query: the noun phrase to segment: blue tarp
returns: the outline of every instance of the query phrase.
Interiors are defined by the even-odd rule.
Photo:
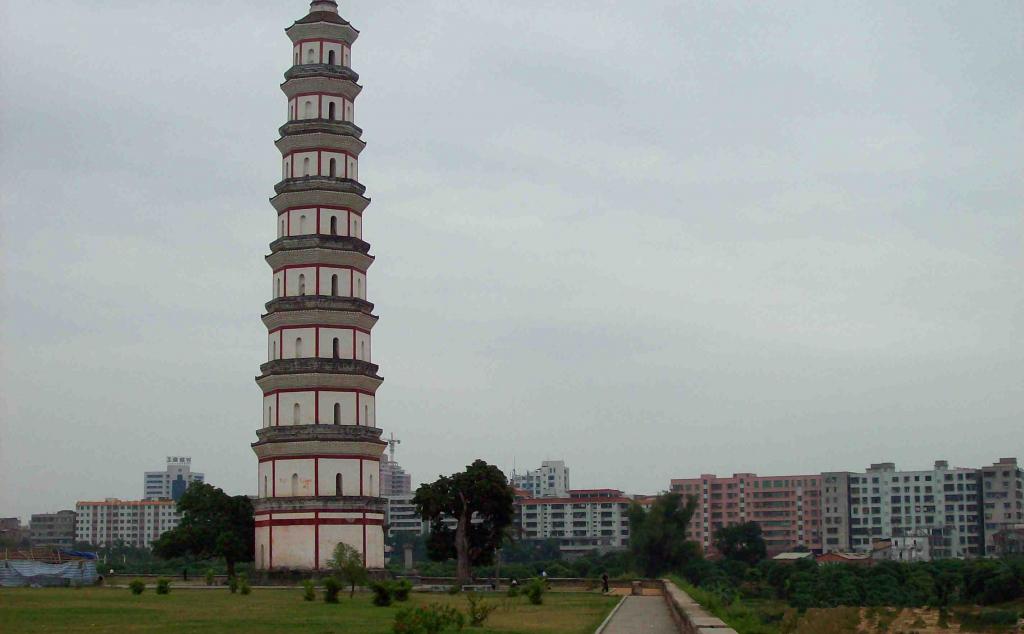
[[[96,561],[92,559],[81,559],[73,561],[57,564],[46,563],[29,560],[6,560],[0,561],[0,587],[92,585],[97,581]]]

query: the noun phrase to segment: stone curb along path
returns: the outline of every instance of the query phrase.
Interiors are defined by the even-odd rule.
[[[662,579],[659,583],[661,596],[644,596],[636,593],[626,597],[617,605],[594,634],[738,634],[720,619],[712,615],[683,591],[678,588],[668,579]]]

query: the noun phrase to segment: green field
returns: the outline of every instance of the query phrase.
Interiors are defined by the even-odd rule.
[[[307,632],[311,634],[382,634],[391,632],[394,615],[402,606],[438,603],[453,605],[464,612],[468,603],[465,596],[440,594],[412,594],[408,603],[386,608],[373,607],[368,594],[358,594],[351,600],[344,594],[337,605],[302,601],[301,590],[254,589],[250,596],[233,595],[222,589],[173,589],[170,595],[158,596],[150,587],[141,596],[134,596],[126,589],[87,588],[83,589],[0,589],[0,632],[26,634],[39,632],[88,633],[275,632]],[[493,634],[591,634],[616,602],[617,598],[585,593],[547,593],[541,606],[530,606],[525,598],[510,599],[498,594],[488,599],[500,606],[491,616],[484,628],[467,628],[466,631]]]

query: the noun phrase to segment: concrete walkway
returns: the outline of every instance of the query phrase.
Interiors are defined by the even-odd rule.
[[[660,596],[628,596],[607,626],[603,634],[677,634],[677,630],[664,598]]]

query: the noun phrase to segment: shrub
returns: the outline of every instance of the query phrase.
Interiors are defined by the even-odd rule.
[[[533,578],[525,588],[525,592],[531,604],[536,605],[541,605],[543,602],[543,595],[545,591],[545,586],[543,581],[538,578]]]
[[[412,583],[405,578],[394,583],[392,587],[394,599],[399,602],[404,602],[408,600],[411,591],[413,587]]]
[[[247,576],[243,574],[239,576],[239,590],[242,595],[249,595],[251,592],[251,587],[248,581]]]
[[[144,591],[146,587],[144,582],[140,580],[133,580],[129,585],[130,590],[133,595],[141,595]]]
[[[489,616],[497,607],[485,601],[475,593],[469,593],[466,595],[469,603],[468,614],[471,627],[479,627],[483,626]]]
[[[979,612],[963,612],[958,615],[961,626],[961,630],[975,629],[982,630],[995,628],[1001,626],[1013,626],[1017,625],[1019,618],[1018,612],[1014,610],[991,609],[993,610],[982,610]]]
[[[324,582],[324,599],[326,603],[338,603],[338,595],[341,589],[340,583],[332,577],[328,577]]]
[[[507,592],[507,596],[511,598],[517,598],[520,594],[520,590],[517,584],[512,586],[510,586]]]
[[[215,575],[213,569],[207,569],[205,573],[205,583],[208,587],[214,585],[215,581]]]
[[[373,593],[373,605],[380,607],[386,607],[391,605],[394,592],[394,587],[392,583],[385,581],[380,582],[373,582],[369,585]]]
[[[458,583],[448,588],[447,593],[447,594],[452,595],[456,595],[460,593],[461,591],[461,587]]]
[[[229,578],[228,586],[231,593],[234,594],[238,592],[239,585],[237,577],[233,576]]]
[[[394,634],[439,634],[446,631],[461,630],[465,622],[462,614],[450,606],[444,606],[437,604],[403,609],[396,614],[393,630]]]
[[[304,601],[315,601],[316,595],[315,588],[314,584],[312,580],[308,579],[302,582],[303,590],[303,597]]]
[[[156,590],[156,594],[161,595],[166,595],[170,593],[170,581],[165,578],[161,578],[157,580]]]

